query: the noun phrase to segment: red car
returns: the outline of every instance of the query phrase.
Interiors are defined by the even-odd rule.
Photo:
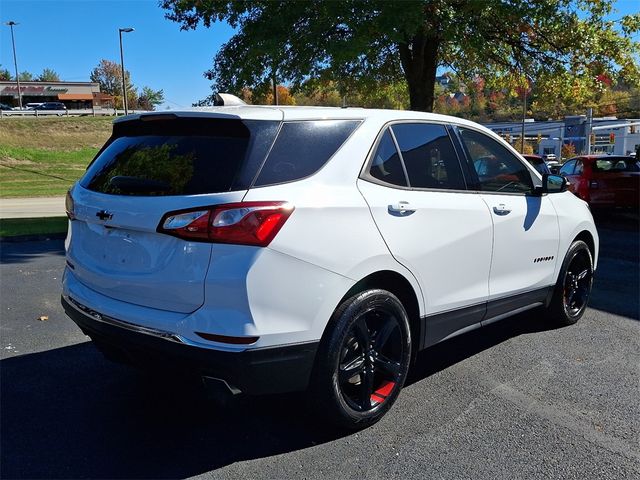
[[[566,162],[560,170],[560,174],[566,177],[570,184],[568,189],[594,207],[622,207],[639,209],[640,201],[640,163],[632,157],[604,155],[590,155],[577,157]]]
[[[540,174],[550,174],[552,173],[544,160],[542,156],[534,154],[521,154]]]

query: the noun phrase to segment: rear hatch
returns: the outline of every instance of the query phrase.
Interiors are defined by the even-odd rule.
[[[196,310],[204,303],[204,284],[213,244],[185,240],[157,232],[158,225],[167,212],[241,201],[250,185],[276,136],[279,120],[241,120],[237,117],[183,117],[171,114],[143,116],[115,123],[113,134],[72,192],[74,219],[71,223],[67,254],[71,269],[78,280],[90,288],[109,297],[143,306],[184,313]]]

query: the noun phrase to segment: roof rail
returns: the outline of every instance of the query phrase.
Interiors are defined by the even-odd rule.
[[[236,96],[231,94],[225,93],[216,93],[215,95],[214,106],[229,106],[248,105],[243,100]]]

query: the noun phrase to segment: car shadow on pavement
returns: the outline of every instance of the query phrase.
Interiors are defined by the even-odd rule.
[[[235,462],[265,457],[305,448],[337,438],[341,433],[310,422],[304,398],[297,394],[246,398],[222,407],[219,403],[208,400],[196,382],[156,377],[106,361],[89,342],[38,353],[5,359],[0,362],[1,414],[0,422],[1,478],[182,478],[213,470]]]
[[[207,399],[196,382],[156,377],[106,361],[89,342],[43,352],[3,359],[0,363],[0,387],[1,411],[0,424],[1,478],[183,478],[211,471],[236,462],[268,457],[328,442],[349,434],[319,422],[310,415],[304,394],[295,394],[240,398],[225,406]],[[540,320],[525,314],[451,340],[420,353],[411,382],[417,381],[516,335],[545,328]]]
[[[51,240],[31,241],[22,241],[18,242],[4,241],[0,243],[0,263],[7,264],[28,263],[36,260],[42,256],[49,255],[57,255],[64,256],[64,239],[49,239]]]

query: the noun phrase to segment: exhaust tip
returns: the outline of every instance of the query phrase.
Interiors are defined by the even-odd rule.
[[[226,380],[214,377],[206,376],[202,376],[202,381],[205,389],[207,393],[216,398],[223,396],[234,396],[242,393],[240,389],[229,384]]]

